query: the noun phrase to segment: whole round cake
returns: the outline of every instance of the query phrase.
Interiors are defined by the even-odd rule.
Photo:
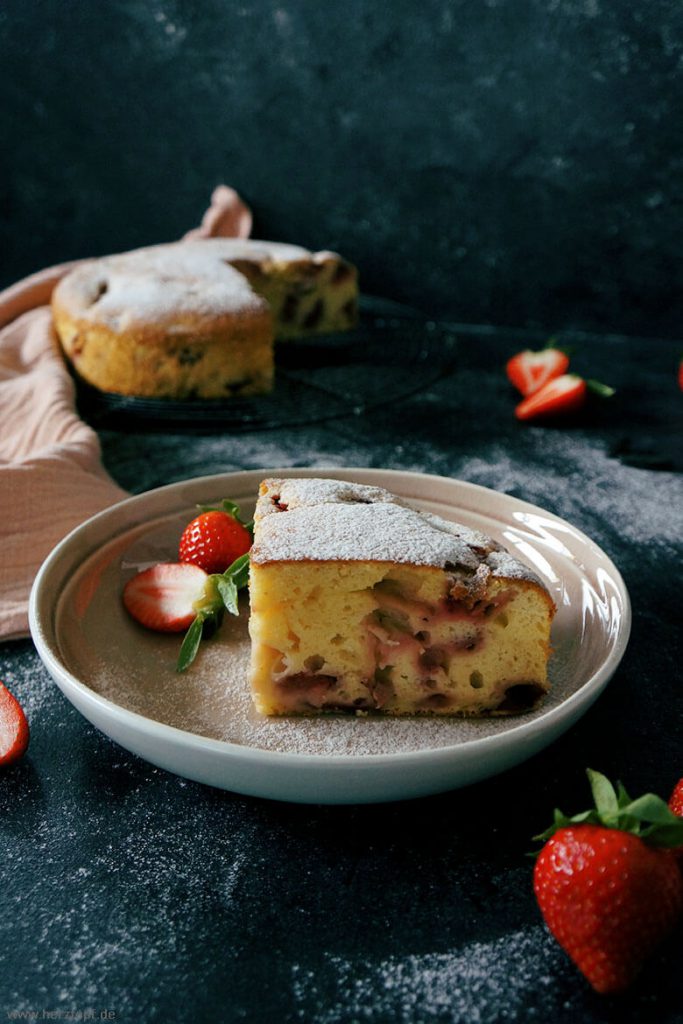
[[[273,388],[274,340],[348,329],[356,323],[358,291],[356,268],[333,252],[316,252],[283,243],[224,238],[172,243],[88,261],[67,274],[53,291],[52,308],[56,333],[64,353],[79,377],[102,391],[132,396],[170,398],[223,398],[264,393]]]

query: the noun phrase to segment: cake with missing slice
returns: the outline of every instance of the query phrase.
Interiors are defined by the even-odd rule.
[[[340,481],[313,479],[269,479],[262,483],[256,509],[254,545],[251,552],[250,583],[251,686],[256,709],[266,715],[313,714],[336,711],[406,715],[424,714],[455,715],[512,714],[530,709],[548,690],[547,664],[550,651],[550,630],[556,606],[536,575],[487,535],[417,509],[382,488]]]
[[[312,336],[321,333],[348,330],[358,322],[358,288],[356,268],[334,252],[311,252],[299,246],[247,239],[213,238],[155,246],[85,262],[68,273],[57,285],[51,298],[55,330],[66,358],[79,378],[101,391],[129,396],[170,399],[222,399],[263,394],[273,389],[275,341]]]

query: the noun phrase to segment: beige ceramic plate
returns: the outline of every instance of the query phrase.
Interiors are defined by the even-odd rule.
[[[462,786],[503,771],[541,750],[571,726],[598,696],[622,659],[630,629],[630,603],[622,578],[603,551],[568,523],[534,506],[478,486],[450,479],[391,470],[262,470],[200,478],[167,486],[127,500],[79,526],[52,552],[39,573],[30,598],[31,633],[44,664],[67,698],[95,725],[128,750],[179,775],[236,792],[283,800],[320,803],[371,802],[415,797]],[[182,676],[174,670],[180,639],[143,630],[127,616],[120,599],[123,583],[139,569],[157,561],[174,560],[181,528],[194,514],[195,505],[230,497],[250,515],[260,480],[267,476],[327,476],[383,486],[429,511],[487,532],[542,576],[557,605],[550,672],[553,690],[537,710],[516,718],[471,720],[344,717],[265,719],[253,711],[247,684],[248,643],[246,603],[239,620],[228,616],[216,637],[205,643],[195,664]]]

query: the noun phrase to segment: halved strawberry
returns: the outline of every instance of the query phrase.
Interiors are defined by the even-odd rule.
[[[509,359],[506,365],[506,372],[509,380],[525,397],[536,391],[548,381],[565,373],[569,365],[569,359],[566,352],[550,343],[547,347],[539,351],[523,350]]]
[[[585,402],[589,390],[604,397],[608,397],[614,394],[614,389],[593,380],[586,380],[575,374],[564,374],[549,381],[538,390],[523,400],[515,409],[515,416],[520,420],[528,420],[533,418],[569,414],[581,408]]]
[[[219,573],[224,571],[239,557],[249,551],[253,540],[249,525],[242,522],[239,516],[239,507],[226,499],[222,503],[220,508],[202,508],[202,512],[185,527],[179,543],[179,562],[195,564],[209,573]]]
[[[24,712],[18,701],[4,685],[0,682],[0,766],[10,764],[22,757],[28,747],[29,739],[29,726]]]
[[[139,573],[127,582],[123,591],[123,604],[134,619],[147,628],[161,632],[179,632],[186,630],[177,663],[177,671],[184,671],[194,660],[206,627],[215,627],[221,620],[224,610],[238,615],[238,591],[247,585],[249,556],[245,554],[236,559],[222,574],[208,574],[197,566],[187,563],[159,563]]]
[[[162,632],[181,632],[189,627],[197,614],[195,605],[203,596],[209,574],[195,565],[174,563],[160,563],[140,572],[126,583],[123,593],[124,605],[133,618],[145,627]]]

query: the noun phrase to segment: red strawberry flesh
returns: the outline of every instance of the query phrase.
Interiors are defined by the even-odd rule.
[[[520,403],[515,410],[515,416],[522,421],[543,416],[564,415],[575,411],[581,407],[585,401],[587,390],[586,382],[580,377],[572,374],[564,374],[551,380]]]
[[[29,728],[24,711],[19,703],[9,690],[0,682],[0,765],[6,765],[17,761],[26,751],[29,740]]]
[[[564,373],[569,365],[569,358],[562,350],[551,347],[538,351],[524,350],[511,358],[506,365],[507,376],[513,385],[520,391],[523,396],[527,396],[536,391],[548,381]]]

